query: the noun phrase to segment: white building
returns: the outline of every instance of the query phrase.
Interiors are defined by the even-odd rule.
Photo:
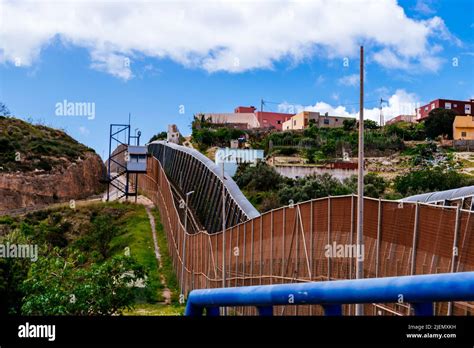
[[[170,142],[177,144],[179,144],[179,132],[177,126],[174,124],[170,124],[172,125],[168,125],[167,137],[167,141]]]

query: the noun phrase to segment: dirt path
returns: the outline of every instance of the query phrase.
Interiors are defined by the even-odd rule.
[[[159,246],[157,241],[156,228],[156,224],[155,219],[152,213],[154,206],[153,202],[145,196],[141,195],[137,197],[137,204],[140,204],[144,206],[146,210],[150,223],[152,234],[153,239],[155,256],[160,269],[163,267],[161,257]],[[169,288],[165,287],[163,290],[162,295],[164,299],[164,304],[171,304],[171,292]],[[118,196],[116,192],[112,191],[110,195],[110,201],[116,200]],[[162,284],[166,285],[166,280],[160,272],[160,280]],[[130,202],[134,202],[134,198],[130,199]],[[120,201],[125,201],[125,198],[121,198]]]
[[[146,211],[149,218],[152,234],[154,246],[155,256],[158,264],[161,269],[163,267],[162,262],[161,255],[159,247],[157,240],[156,229],[156,224],[155,219],[152,213],[152,209],[154,206],[153,202],[147,198],[143,196],[139,196],[136,203],[144,205]],[[162,294],[165,304],[171,304],[171,292],[169,288],[165,287]],[[162,284],[166,284],[166,280],[160,272],[160,279]]]

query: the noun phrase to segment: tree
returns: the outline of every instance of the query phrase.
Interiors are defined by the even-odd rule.
[[[10,116],[11,114],[8,108],[4,103],[0,102],[0,116]]]
[[[440,108],[437,108],[430,111],[429,115],[425,122],[425,129],[426,135],[430,138],[434,139],[440,135],[449,137],[447,138],[452,140],[453,134],[453,123],[456,115],[452,110],[448,110]]]
[[[279,199],[281,204],[288,204],[291,199],[294,203],[322,197],[342,195],[351,193],[350,187],[344,184],[340,181],[329,174],[324,174],[322,175],[314,175],[305,177],[295,180],[293,186],[286,186],[280,189],[278,192]]]
[[[413,171],[403,175],[397,176],[394,181],[394,186],[396,190],[403,195],[406,196],[422,193],[446,190],[472,185],[474,184],[474,179],[471,178],[453,169],[447,169],[440,167],[430,167],[419,170]]]
[[[369,119],[365,120],[364,121],[364,129],[377,129],[379,128],[378,124],[374,121]]]
[[[84,252],[89,252],[93,251],[96,255],[101,256],[97,259],[106,259],[109,255],[111,239],[118,234],[118,228],[111,214],[106,213],[101,215],[96,215],[91,217],[91,223],[88,227],[87,233],[83,236],[75,241],[75,246]]]
[[[355,130],[355,129],[357,122],[355,118],[348,118],[343,120],[343,127],[345,131],[351,131]]]
[[[425,131],[425,127],[424,123],[417,123],[417,124],[406,122],[396,122],[398,123],[391,124],[384,127],[384,133],[389,136],[394,135],[401,139],[409,141],[412,140],[424,140],[426,137]]]
[[[36,263],[32,264],[29,277],[23,282],[22,289],[25,294],[22,307],[22,315],[108,315],[121,314],[123,310],[131,308],[135,297],[135,290],[133,285],[146,277],[143,268],[132,257],[118,256],[99,264],[93,264],[88,267],[82,267],[79,260],[83,260],[84,256],[76,254],[67,259],[57,255],[39,258]]]
[[[20,286],[27,276],[29,267],[30,260],[18,258],[0,258],[0,316],[11,314],[20,315],[21,299],[24,293],[20,290]]]
[[[0,316],[9,315],[17,315],[21,314],[21,301],[24,295],[23,291],[20,288],[22,283],[27,277],[31,260],[26,258],[0,258]],[[15,229],[14,231],[6,235],[2,241],[2,243],[19,244],[30,244],[33,243],[22,234],[19,229]],[[23,225],[21,229],[26,228]],[[6,223],[4,219],[2,223]]]
[[[158,140],[166,140],[167,138],[167,133],[166,131],[162,131],[162,132],[156,134],[151,137],[149,141],[150,142]]]
[[[375,173],[367,173],[364,177],[364,195],[368,197],[376,198],[380,198],[384,194],[386,189],[388,185],[387,181],[385,181],[383,177],[380,176]],[[358,181],[356,175],[353,175],[349,178],[344,180],[344,184],[350,187],[350,191],[353,193],[357,193],[357,187]]]
[[[267,191],[272,190],[277,188],[283,180],[279,173],[272,167],[263,162],[258,162],[255,166],[244,164],[240,165],[235,175],[234,174],[234,179],[238,186],[242,189],[263,191]]]

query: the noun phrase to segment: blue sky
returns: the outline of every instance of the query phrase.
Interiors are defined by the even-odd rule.
[[[193,114],[200,112],[226,112],[238,105],[259,105],[261,98],[271,101],[265,109],[276,111],[310,109],[341,115],[356,115],[358,110],[358,45],[364,44],[366,52],[366,118],[378,118],[378,101],[381,97],[391,102],[383,109],[387,118],[411,111],[416,105],[437,98],[474,99],[474,2],[469,0],[435,1],[386,1],[372,0],[290,3],[281,1],[201,2],[184,1],[179,3],[134,1],[118,6],[110,2],[58,1],[34,5],[30,2],[0,0],[0,98],[16,117],[35,120],[66,131],[81,142],[93,148],[103,157],[107,152],[109,123],[127,123],[129,111],[132,115],[132,128],[140,128],[145,141],[174,122],[184,134],[188,134]],[[84,116],[59,116],[55,114],[56,104],[63,101],[95,103],[95,119]],[[178,111],[184,106],[184,115]]]

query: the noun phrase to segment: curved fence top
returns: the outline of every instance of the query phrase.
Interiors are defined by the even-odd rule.
[[[402,201],[409,202],[421,202],[426,203],[443,201],[447,200],[451,200],[462,199],[462,198],[474,196],[474,186],[466,186],[466,187],[436,192],[432,192],[410,196],[402,199]]]
[[[224,181],[224,185],[228,193],[240,208],[245,215],[250,219],[260,216],[260,214],[244,195],[235,182],[228,174],[224,173],[225,180]],[[156,144],[170,148],[187,154],[193,157],[200,162],[221,181],[222,176],[221,169],[211,160],[198,151],[194,149],[165,141],[154,141],[146,145],[148,146]]]

